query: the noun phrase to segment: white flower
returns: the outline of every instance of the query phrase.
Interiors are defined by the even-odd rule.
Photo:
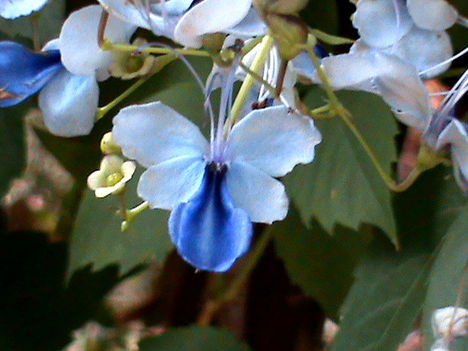
[[[111,194],[118,194],[124,189],[127,182],[130,181],[136,169],[135,163],[131,161],[124,162],[121,157],[114,155],[108,155],[103,158],[100,167],[100,169],[92,173],[88,178],[88,187],[95,192],[96,197],[100,198],[105,197]]]

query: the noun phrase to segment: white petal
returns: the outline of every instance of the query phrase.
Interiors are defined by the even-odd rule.
[[[205,172],[206,164],[205,160],[199,157],[178,157],[180,158],[171,159],[149,168],[144,172],[140,178],[137,191],[139,196],[150,203],[151,207],[171,210],[181,203],[190,200],[195,193],[200,187]]]
[[[455,119],[454,118],[440,134],[437,142],[436,147],[438,149],[450,144],[455,145],[461,147],[463,146],[468,147],[468,132],[465,125],[461,122]]]
[[[405,5],[404,0],[360,0],[357,4],[357,9],[354,15],[353,24],[358,30],[361,37],[368,45],[380,48],[388,47],[396,42],[406,34],[410,29],[412,25],[412,21]]]
[[[190,7],[194,1],[192,0],[165,0],[167,1],[152,4],[151,9],[158,12],[162,14],[162,13],[166,12],[169,15],[181,15],[190,8]]]
[[[407,0],[407,4],[408,10],[414,22],[421,28],[436,31],[442,31],[448,29],[456,23],[458,16],[457,10],[446,1],[444,0]]]
[[[61,49],[59,47],[60,42],[58,38],[55,39],[51,40],[48,42],[43,46],[42,51],[57,50]]]
[[[391,107],[398,118],[404,123],[408,125],[422,130],[426,128],[430,120],[431,110],[427,91],[415,68],[411,65],[394,56],[382,54],[376,54],[375,59],[376,68],[380,75],[373,81],[377,90],[382,97]]]
[[[180,20],[175,29],[175,40],[183,45],[191,47],[200,47],[202,43],[201,36],[208,33],[222,32],[240,23],[248,14],[253,0],[205,0],[198,4],[188,11]]]
[[[131,179],[136,170],[136,165],[134,162],[130,161],[127,161],[122,164],[121,171],[123,175],[124,176],[122,180],[126,182],[127,181]]]
[[[289,111],[287,107],[281,106],[277,106],[253,111],[235,125],[228,138],[225,159],[234,162],[245,162],[264,171],[269,175],[275,177],[283,176],[292,170],[294,166],[300,163],[308,163],[312,161],[315,155],[314,148],[321,140],[321,135],[311,119]]]
[[[262,171],[246,163],[240,162],[233,162],[229,167],[226,176],[227,187],[235,206],[246,211],[253,222],[268,223],[275,221],[284,219],[287,215],[289,202],[283,184]]]
[[[139,163],[146,167],[177,157],[186,156],[202,157],[208,150],[208,143],[196,125],[169,107],[159,102],[155,102],[142,105],[138,105],[130,106],[121,110],[114,120],[113,136],[116,143],[121,147],[124,154],[128,158],[137,160]]]
[[[45,124],[52,133],[59,136],[68,137],[85,135],[89,134],[93,127],[99,98],[99,88],[95,79],[93,76],[81,76],[75,75],[63,69],[41,91],[39,95],[39,106],[42,112]]]
[[[94,191],[95,190],[101,187],[102,187],[105,182],[106,178],[106,175],[101,170],[97,170],[90,174],[87,179],[87,184],[90,189]]]
[[[35,11],[39,10],[46,4],[48,0],[0,0],[0,16],[7,19],[14,19],[18,17],[28,15]]]
[[[459,169],[464,178],[465,182],[464,186],[466,187],[466,183],[468,180],[468,134],[467,125],[455,119],[453,119],[449,124],[442,132],[438,138],[436,147],[439,149],[447,145],[450,145],[453,160],[455,167]]]
[[[146,15],[128,0],[98,0],[99,2],[106,10],[108,12],[114,16],[126,22],[134,25],[140,27],[147,29],[151,29],[150,22],[148,15]]]
[[[451,58],[453,54],[453,50],[449,35],[444,32],[439,32],[429,31],[413,27],[411,31],[406,35],[397,43],[386,51],[399,57],[413,65],[420,72],[424,71]],[[432,70],[425,75],[425,78],[433,77],[443,72],[449,68],[450,62],[436,69]]]
[[[453,145],[451,151],[452,149],[452,158],[456,168],[459,169],[460,172],[463,177],[464,181],[464,188],[466,188],[466,185],[468,181],[468,141],[466,141],[466,142],[463,146]]]
[[[224,32],[234,35],[238,37],[249,38],[265,34],[267,27],[263,20],[259,16],[257,11],[255,8],[251,8],[248,14],[240,23]]]
[[[74,12],[68,17],[63,26],[60,35],[60,49],[64,66],[72,73],[80,75],[95,75],[97,72],[101,77],[102,71],[107,72],[109,66],[112,62],[112,52],[101,50],[98,45],[98,28],[103,8],[98,5],[91,5]],[[114,43],[123,43],[127,42],[136,28],[134,26],[120,20],[113,16],[110,16],[105,31],[105,37]]]
[[[291,69],[301,76],[305,77],[311,80],[314,80],[316,76],[316,71],[314,66],[308,53],[306,52],[302,52],[292,60],[290,64]]]
[[[343,54],[341,55],[326,57],[322,60],[322,67],[326,74],[332,87],[337,90],[342,89],[355,89],[368,91],[372,91],[372,80],[377,74],[376,68],[369,56],[358,54]],[[317,82],[321,82],[316,73],[314,81]]]

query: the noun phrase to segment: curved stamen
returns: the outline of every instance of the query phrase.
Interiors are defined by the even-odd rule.
[[[444,65],[451,62],[467,53],[468,53],[468,47],[466,48],[457,54],[448,59],[433,66],[423,71],[419,72],[420,77],[421,76],[427,73]]]
[[[227,76],[222,76],[222,89],[220,105],[220,109],[216,131],[214,145],[212,145],[212,160],[218,162],[223,162],[222,157],[224,149],[224,126],[226,119],[226,117],[231,109],[230,110],[230,105],[232,105],[232,95],[236,72],[239,65],[240,59],[240,55],[236,55],[232,63],[231,67]]]
[[[401,24],[401,21],[400,14],[398,5],[397,1],[399,0],[392,0],[392,3],[395,11],[396,19],[396,23],[397,29],[399,29]]]
[[[205,86],[200,76],[195,69],[192,64],[188,61],[186,57],[170,46],[162,43],[152,42],[154,43],[148,43],[139,47],[137,50],[140,51],[152,46],[157,47],[165,48],[169,50],[184,63],[195,79],[197,83],[204,95],[204,107],[205,111],[208,111],[209,116],[210,120],[214,125],[214,114],[213,109],[210,98],[209,92]]]
[[[463,96],[468,90],[468,70],[464,72],[464,73],[446,96],[442,102],[442,106],[440,110],[440,114],[443,115],[448,114],[452,110],[454,106]]]

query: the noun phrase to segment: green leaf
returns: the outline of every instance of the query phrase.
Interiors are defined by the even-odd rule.
[[[160,262],[164,261],[166,256],[172,247],[167,231],[167,212],[158,210],[147,210],[141,214],[130,224],[130,228],[125,232],[121,232],[120,226],[122,219],[116,213],[119,207],[118,197],[112,196],[102,199],[97,199],[91,191],[87,190],[80,206],[72,235],[70,246],[70,261],[68,269],[69,274],[91,263],[93,270],[100,270],[108,265],[115,264],[119,265],[120,271],[123,275],[139,265],[148,263],[154,259]],[[131,181],[126,192],[129,206],[134,206],[141,202],[136,195],[136,186],[141,172],[137,172]]]
[[[363,351],[395,351],[398,346],[413,329],[413,324],[423,307],[431,265],[440,240],[440,232],[444,233],[459,213],[465,201],[459,190],[455,186],[453,179],[447,180],[447,169],[438,168],[423,175],[415,185],[406,192],[397,196],[395,205],[401,242],[402,252],[397,252],[389,245],[380,239],[373,244],[357,270],[355,283],[346,299],[343,310],[343,320],[332,351],[356,350]]]
[[[442,246],[436,258],[430,274],[427,296],[424,305],[424,322],[425,340],[430,344],[433,339],[433,335],[431,325],[431,317],[434,310],[449,306],[455,306],[460,297],[463,298],[459,301],[462,307],[468,300],[468,289],[465,281],[468,278],[466,273],[468,246],[468,205],[460,213],[456,221],[451,225],[447,234],[442,240]]]
[[[338,311],[353,281],[353,270],[368,243],[370,236],[363,233],[358,233],[338,226],[333,237],[329,235],[314,221],[310,229],[305,228],[296,210],[292,207],[285,221],[279,222],[271,228],[275,242],[276,252],[283,260],[289,276],[304,292],[319,302],[330,318],[338,319]]]
[[[32,24],[31,19],[35,17],[38,18],[38,22],[37,27],[39,32],[39,36],[42,44],[59,36],[60,30],[64,19],[65,11],[65,0],[53,0],[48,3],[41,11],[37,12],[30,16],[20,18],[13,20],[8,20],[0,18],[0,27],[2,31],[12,37],[20,36],[32,39],[33,35]]]
[[[53,135],[47,131],[39,129],[35,129],[35,133],[39,138],[42,144],[78,182],[83,183],[86,181],[87,177],[97,166],[101,157],[99,145],[101,136],[104,133],[100,130],[96,129],[89,136],[70,138],[64,138]]]
[[[357,350],[362,351],[395,351],[398,345],[406,336],[421,308],[420,301],[424,298],[425,292],[424,286],[429,267],[429,255],[423,253],[412,255],[395,254],[394,248],[377,241],[371,248],[368,255],[363,261],[356,273],[356,281],[346,300],[343,321],[340,325],[340,329],[331,351]]]
[[[24,116],[28,107],[25,106],[4,109],[0,109],[0,149],[2,150],[0,154],[0,162],[1,166],[0,175],[0,197],[8,188],[12,179],[19,176],[25,166],[25,140],[23,126]]]
[[[337,117],[331,120],[318,121],[317,125],[321,132],[323,141],[317,147],[315,160],[309,165],[297,167],[285,180],[286,186],[306,225],[310,223],[311,217],[316,217],[319,222],[328,232],[332,232],[335,225],[340,224],[357,230],[364,223],[373,224],[383,229],[393,242],[397,244],[397,239],[394,216],[391,205],[391,194],[382,180],[362,147],[343,122]],[[357,126],[378,157],[386,172],[390,173],[392,164],[396,159],[396,150],[394,140],[397,130],[397,124],[389,109],[379,97],[367,93],[343,92],[338,95],[342,102],[352,113]],[[313,88],[306,97],[305,101],[309,107],[323,105],[322,93],[317,88]]]
[[[229,331],[210,327],[187,327],[172,329],[160,336],[144,339],[139,346],[139,351],[226,351],[248,351],[249,349],[246,345],[237,340]]]
[[[147,263],[152,259],[162,262],[172,247],[167,231],[168,212],[148,210],[131,223],[129,232],[121,233],[120,228],[121,218],[115,214],[119,204],[116,198],[96,199],[92,193],[87,191],[80,207],[72,237],[70,259],[69,274],[80,267],[92,264],[95,271],[111,264],[118,264],[122,274],[139,265]],[[201,125],[208,121],[203,112],[203,94],[188,70],[181,62],[175,62],[154,76],[137,91],[124,101],[125,105],[155,101],[159,100],[174,108],[180,113]],[[85,180],[87,176],[97,165],[93,155],[101,156],[98,150],[98,141],[104,130],[109,130],[112,112],[97,124],[91,136],[83,138],[76,138],[72,141],[48,136],[49,144],[54,140],[54,153],[66,167],[74,172],[79,179]],[[133,206],[141,202],[136,195],[136,185],[140,174],[135,174],[127,190],[128,202]],[[191,61],[195,68],[203,76],[207,75],[211,66],[208,60],[199,59]],[[77,159],[88,161],[83,155],[91,155],[90,162],[76,162]]]

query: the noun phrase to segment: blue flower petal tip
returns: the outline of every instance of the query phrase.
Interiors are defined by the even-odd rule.
[[[231,197],[228,192],[225,179],[225,168],[217,169],[214,163],[207,166],[202,183],[199,190],[188,202],[182,203],[170,214],[169,227],[171,238],[183,258],[197,269],[218,272],[223,272],[229,269],[240,256],[246,252],[250,244],[253,231],[250,219],[246,211],[234,207]]]
[[[16,42],[4,41],[0,43],[0,107],[6,107],[18,104],[37,92],[54,77],[62,67],[60,56],[60,52],[57,50],[48,51],[43,53],[34,53]]]

